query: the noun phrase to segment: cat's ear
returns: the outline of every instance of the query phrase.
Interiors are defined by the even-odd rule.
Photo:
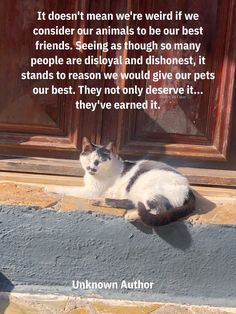
[[[89,139],[87,137],[83,137],[82,144],[82,151],[85,152],[92,152],[93,148],[93,146]]]
[[[105,147],[105,149],[112,153],[114,149],[114,147],[113,142],[109,142]]]

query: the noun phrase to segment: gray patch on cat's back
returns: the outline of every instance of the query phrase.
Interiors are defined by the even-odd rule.
[[[155,164],[155,162],[153,161],[145,161],[140,164],[138,169],[137,170],[134,174],[133,177],[132,175],[126,188],[127,193],[128,191],[129,193],[131,189],[134,184],[140,176],[146,172],[147,172],[153,169],[153,164]]]
[[[147,172],[155,169],[177,173],[180,174],[175,169],[161,162],[159,162],[146,160],[141,163],[140,163],[139,167],[132,177],[131,177],[127,186],[126,189],[127,192],[130,192],[131,189],[134,184],[141,175]]]
[[[121,176],[123,176],[129,171],[136,165],[136,162],[128,161],[124,161],[123,164],[123,169],[121,173]]]
[[[134,184],[140,176],[146,172],[147,172],[151,170],[153,169],[151,169],[139,168],[130,179],[128,185],[126,187],[126,191],[129,192],[130,192],[131,189]]]

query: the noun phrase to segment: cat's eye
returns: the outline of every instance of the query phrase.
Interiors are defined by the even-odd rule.
[[[99,160],[95,160],[94,163],[95,166],[98,166],[99,162]]]

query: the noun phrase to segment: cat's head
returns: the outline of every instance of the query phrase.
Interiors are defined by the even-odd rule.
[[[80,155],[80,161],[82,166],[85,171],[91,175],[96,175],[100,174],[105,173],[110,169],[112,164],[112,160],[114,156],[112,152],[113,146],[112,142],[104,146],[92,144],[89,139],[85,137],[84,136],[82,143],[82,151]]]

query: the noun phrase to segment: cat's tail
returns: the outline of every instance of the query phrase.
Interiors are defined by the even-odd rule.
[[[145,224],[149,226],[160,226],[168,224],[179,219],[188,215],[195,210],[195,197],[192,191],[190,190],[187,198],[182,206],[174,208],[172,208],[163,212],[159,214],[153,214],[148,211],[143,203],[139,202],[138,205],[138,211],[141,221]]]

